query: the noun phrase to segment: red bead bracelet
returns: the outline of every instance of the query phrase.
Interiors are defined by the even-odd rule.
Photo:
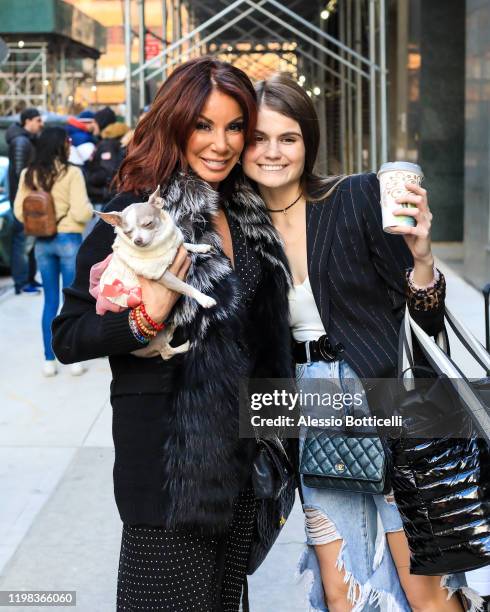
[[[159,324],[153,320],[147,312],[145,308],[144,303],[142,303],[136,308],[139,309],[141,313],[144,317],[150,326],[157,331],[161,331],[165,328],[165,324],[163,323]]]

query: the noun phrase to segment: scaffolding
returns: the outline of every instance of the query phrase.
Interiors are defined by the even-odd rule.
[[[106,41],[106,30],[102,25],[73,6],[59,0],[16,0],[15,3],[0,2],[0,33],[7,45],[9,53],[6,61],[0,65],[0,115],[14,114],[28,106],[40,107],[45,110],[67,112],[73,101],[76,87],[84,79],[95,79],[95,63],[105,49]]]
[[[171,40],[165,42],[162,52],[147,61],[140,51],[138,67],[126,74],[126,120],[133,120],[134,100],[138,99],[141,108],[147,101],[145,84],[163,81],[173,68],[190,57],[205,54],[214,55],[244,69],[253,79],[264,79],[274,70],[288,71],[305,88],[315,104],[320,119],[322,140],[319,163],[320,171],[334,173],[348,173],[375,170],[388,158],[387,88],[385,0],[313,0],[307,3],[296,0],[281,1],[273,0],[174,0],[170,3],[162,0],[162,32],[172,31]],[[125,0],[125,30],[128,67],[132,33],[130,16],[131,0]],[[143,0],[136,0],[140,6],[138,39],[143,42],[145,31]],[[181,7],[184,3],[190,16],[187,33],[183,32]],[[264,66],[263,57],[267,54],[275,55],[277,61]]]
[[[7,43],[9,50],[9,56],[7,61],[0,65],[0,116],[12,115],[27,107],[37,107],[47,111],[60,112],[65,113],[73,104],[75,92],[79,84],[87,80],[94,80],[96,69],[95,61],[88,60],[91,64],[88,69],[84,69],[81,61],[66,58],[63,46],[56,50],[50,48],[49,42],[22,42],[21,46],[17,43]]]
[[[23,43],[20,47],[19,44],[7,43],[9,54],[7,61],[0,65],[0,81],[2,85],[0,89],[0,115],[7,115],[16,113],[20,107],[38,107],[47,108],[48,101],[47,82],[47,43]]]

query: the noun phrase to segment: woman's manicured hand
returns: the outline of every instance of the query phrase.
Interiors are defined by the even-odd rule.
[[[416,222],[416,227],[404,226],[399,226],[395,233],[402,234],[413,256],[415,262],[419,262],[425,264],[433,265],[433,258],[431,250],[431,223],[433,216],[430,211],[428,203],[427,192],[424,188],[412,183],[406,183],[405,188],[411,193],[396,200],[399,204],[406,203],[413,204],[417,208],[409,208],[401,207],[393,212],[395,216],[400,215],[413,217]]]
[[[400,204],[405,203],[414,204],[417,208],[406,208],[402,207],[393,212],[394,215],[401,215],[410,216],[414,218],[416,222],[416,227],[404,226],[399,226],[395,233],[402,234],[412,254],[414,261],[413,280],[416,285],[421,286],[427,286],[434,279],[434,260],[431,249],[431,224],[433,216],[430,211],[428,203],[427,192],[424,188],[412,183],[406,183],[405,187],[411,193],[396,200]]]
[[[181,294],[180,294],[169,289],[157,281],[149,280],[140,276],[138,278],[142,291],[142,300],[149,315],[152,318],[158,323],[160,323],[167,319]],[[168,270],[181,280],[185,280],[191,261],[187,251],[182,245]]]

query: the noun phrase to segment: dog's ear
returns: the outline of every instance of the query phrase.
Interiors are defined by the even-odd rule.
[[[148,203],[158,209],[162,209],[164,204],[164,199],[160,197],[160,186],[159,184],[157,188],[155,191],[149,198]]]
[[[110,212],[105,213],[105,212],[94,211],[97,216],[98,216],[107,223],[111,224],[115,227],[121,227],[122,223],[122,213],[116,211]]]

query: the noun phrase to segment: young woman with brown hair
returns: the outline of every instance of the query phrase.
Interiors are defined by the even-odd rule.
[[[19,185],[14,203],[14,212],[17,219],[23,223],[23,201],[34,190],[40,189],[50,193],[53,200],[57,222],[57,232],[54,237],[36,237],[35,248],[36,261],[42,278],[44,301],[42,317],[42,331],[45,359],[42,371],[44,376],[50,377],[56,375],[58,370],[52,346],[52,338],[51,325],[59,310],[60,300],[60,276],[63,287],[67,287],[73,282],[77,252],[82,242],[82,233],[93,215],[93,209],[88,197],[83,175],[81,169],[69,164],[68,157],[71,144],[66,131],[60,127],[49,127],[43,131],[36,143],[34,160],[21,172]],[[82,363],[72,363],[70,367],[71,374],[77,376],[86,372]]]
[[[445,285],[443,275],[435,270],[430,241],[431,215],[425,190],[413,184],[405,201],[413,203],[417,208],[399,211],[416,217],[417,227],[404,229],[403,236],[388,235],[382,230],[379,185],[374,173],[347,176],[338,184],[338,178],[317,176],[314,169],[319,143],[319,123],[312,103],[304,90],[288,76],[277,75],[257,85],[259,113],[254,143],[245,150],[243,161],[244,173],[254,181],[284,242],[295,286],[289,292],[290,318],[299,387],[304,379],[318,378],[329,379],[345,391],[361,390],[359,377],[372,379],[396,376],[398,334],[406,302],[415,320],[430,334],[436,334],[443,326]],[[312,488],[302,483],[307,541],[308,545],[300,562],[300,573],[312,576],[309,602],[313,610],[335,612],[384,610],[408,612],[461,612],[463,608],[459,597],[449,597],[456,591],[463,592],[472,611],[481,609],[482,601],[465,586],[464,575],[426,576],[410,575],[410,555],[400,516],[392,496]],[[323,348],[319,350],[317,341],[321,338]]]
[[[230,65],[203,57],[179,66],[160,88],[150,110],[138,124],[118,176],[120,193],[104,210],[117,212],[134,202],[146,200],[159,184],[167,207],[184,233],[185,241],[212,244],[213,253],[188,255],[182,248],[169,270],[215,299],[218,305],[206,310],[155,282],[142,280],[142,295],[147,314],[158,325],[167,320],[178,326],[172,345],[178,346],[189,340],[190,350],[167,361],[158,358],[142,359],[130,354],[146,340],[133,332],[129,311],[98,316],[88,287],[91,265],[104,260],[111,251],[114,233],[106,223],[98,223],[79,251],[75,282],[65,293],[65,306],[54,324],[54,349],[62,363],[108,356],[113,376],[111,391],[115,452],[114,481],[116,502],[124,525],[118,579],[118,610],[164,609],[179,612],[238,611],[256,515],[256,502],[250,487],[251,467],[256,451],[255,442],[238,438],[238,383],[243,376],[289,377],[291,373],[287,310],[288,268],[278,238],[256,193],[242,184],[236,163],[255,130],[256,110],[255,92],[246,74]]]

